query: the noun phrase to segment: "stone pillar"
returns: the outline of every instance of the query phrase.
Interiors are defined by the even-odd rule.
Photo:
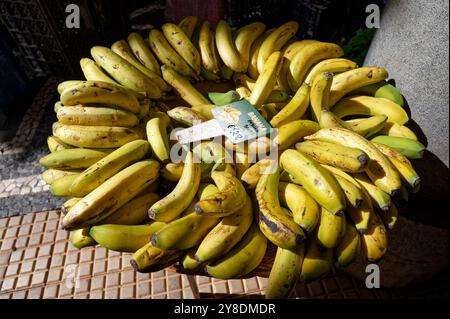
[[[428,142],[428,149],[438,157],[448,168],[449,162],[449,44],[449,0],[444,0],[389,0],[382,13],[380,28],[375,36],[365,61],[365,65],[372,65],[383,66],[389,71],[390,77],[395,79],[397,86],[404,95],[410,107],[412,118],[422,130]]]

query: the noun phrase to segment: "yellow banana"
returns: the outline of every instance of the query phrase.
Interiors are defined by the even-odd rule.
[[[278,190],[279,194],[280,203],[291,211],[294,222],[300,225],[307,233],[311,233],[315,228],[319,220],[320,208],[316,202],[301,186],[291,183],[280,182]]]
[[[195,210],[198,214],[202,214],[217,217],[230,215],[245,205],[246,194],[245,190],[241,182],[236,177],[231,174],[226,172],[215,171],[210,174],[212,178],[219,189],[219,192],[199,201],[195,206]]]
[[[326,72],[319,75],[314,78],[311,85],[310,100],[311,107],[312,119],[318,122],[320,121],[320,118],[322,109],[329,110],[329,100],[330,90],[333,78],[333,74],[329,72]]]
[[[160,62],[164,65],[170,66],[173,69],[178,73],[189,78],[198,79],[198,77],[195,73],[189,66],[185,60],[173,49],[167,41],[162,32],[156,29],[152,29],[149,34],[149,38],[150,46],[153,52],[158,58]]]
[[[285,45],[287,41],[291,38],[297,33],[299,25],[296,21],[290,21],[285,23],[273,31],[262,43],[258,53],[257,66],[258,73],[262,73],[264,66],[266,62],[269,57],[273,52],[278,51]]]
[[[80,65],[83,73],[87,81],[97,81],[108,82],[114,84],[119,85],[116,81],[110,78],[101,68],[96,62],[91,59],[87,58],[82,58],[80,61]]]
[[[251,47],[249,57],[250,55],[250,58],[247,70],[248,74],[252,79],[256,80],[259,75],[257,64],[258,57],[260,48],[262,44],[265,40],[275,29],[271,29],[267,30],[254,41]]]
[[[78,169],[73,170],[69,170],[51,169],[53,168],[45,170],[41,175],[43,180],[48,184],[51,184],[56,180],[65,176],[78,174],[81,173],[81,170],[76,170]]]
[[[254,222],[253,224],[239,243],[238,243],[226,254],[221,258],[205,267],[206,272],[212,277],[222,279],[236,279],[248,274],[260,264],[265,254],[267,245],[267,240],[261,232],[256,224]]]
[[[183,31],[186,35],[187,37],[191,39],[193,35],[197,25],[199,18],[196,16],[187,16],[181,20],[178,25]]]
[[[83,198],[72,197],[63,203],[61,207],[61,213],[64,215],[66,215],[69,210],[78,202]]]
[[[75,196],[80,197],[84,196],[102,184],[108,179],[129,165],[142,159],[149,152],[149,145],[147,141],[141,140],[137,140],[128,143],[99,160],[84,171],[75,179],[70,188],[70,192]]]
[[[111,126],[134,127],[139,123],[138,117],[132,113],[124,110],[102,107],[72,106],[68,107],[60,107],[57,112],[57,116],[58,120],[61,124],[74,125],[101,126]]]
[[[346,129],[340,128],[326,128],[320,130],[314,134],[304,138],[310,140],[320,139],[339,144],[349,147],[358,148],[366,153],[370,159],[366,171],[369,176],[380,189],[393,196],[397,194],[401,185],[400,177],[393,166],[385,156],[369,141],[356,133]]]
[[[273,89],[276,83],[276,78],[281,66],[282,56],[279,51],[275,51],[268,57],[264,64],[264,68],[261,70],[260,74],[257,79],[255,85],[249,98],[250,103],[258,108],[261,108],[261,105],[266,101]]]
[[[201,60],[200,55],[196,48],[191,41],[188,36],[184,33],[182,29],[175,24],[171,23],[166,23],[162,25],[162,30],[165,37],[170,44],[175,50],[195,72],[199,77],[200,73]]]
[[[369,178],[364,174],[360,173],[353,176],[358,182],[367,192],[372,200],[373,205],[377,206],[381,210],[387,211],[391,205],[391,197],[387,193],[383,191],[373,184]]]
[[[289,85],[293,91],[296,91],[301,85],[304,81],[307,73],[310,68],[315,64],[323,60],[333,58],[338,58],[344,54],[343,49],[334,43],[318,42],[317,43],[313,43],[304,47],[293,57],[289,67],[289,71],[287,77]]]
[[[157,60],[151,51],[149,46],[143,39],[139,33],[133,32],[127,38],[128,43],[134,55],[139,62],[148,69],[158,75],[160,74],[160,66]]]
[[[420,188],[420,177],[414,169],[410,161],[403,155],[394,149],[380,143],[372,142],[389,160],[395,168],[396,168],[402,179],[409,187],[415,194]]]
[[[144,74],[130,63],[107,47],[96,46],[91,49],[91,54],[95,61],[111,76],[118,82],[124,86],[134,91],[147,94],[151,98],[160,98],[162,94],[160,87]]]
[[[244,171],[241,177],[241,179],[245,186],[249,189],[254,189],[256,186],[261,176],[262,175],[266,172],[265,170],[270,168],[270,166],[274,164],[271,160],[267,159],[263,159],[254,164]]]
[[[392,203],[388,211],[384,211],[380,212],[381,217],[384,222],[385,225],[391,230],[394,228],[399,216],[398,210],[395,204],[393,203]]]
[[[70,192],[70,186],[77,177],[79,175],[77,174],[73,175],[70,175],[64,176],[52,182],[50,186],[50,191],[52,195],[63,197],[68,197],[73,196]]]
[[[170,194],[160,200],[151,206],[148,212],[150,218],[158,221],[169,222],[178,217],[189,205],[193,199],[196,193],[200,183],[201,171],[199,163],[196,163],[192,152],[189,152],[185,158],[183,172],[181,177],[177,184]]]
[[[303,84],[285,107],[273,117],[270,123],[273,127],[279,127],[285,124],[287,124],[293,121],[299,120],[306,111],[308,107],[310,100],[310,86],[306,84]]]
[[[170,148],[169,141],[167,133],[167,128],[170,123],[170,119],[165,113],[161,112],[153,112],[149,121],[147,122],[146,127],[147,138],[149,142],[152,152],[157,159],[161,162],[166,162],[170,157]]]
[[[165,251],[155,247],[153,247],[151,243],[149,243],[137,250],[132,256],[130,262],[133,267],[136,271],[145,273],[158,271],[163,269],[175,263],[177,259],[181,256],[185,254],[185,252],[176,250],[169,250]]]
[[[201,57],[202,65],[206,70],[215,74],[219,74],[220,71],[219,64],[215,50],[216,50],[215,43],[215,38],[214,31],[209,21],[204,21],[200,29],[199,36],[199,42],[198,44],[200,52]]]
[[[322,128],[345,128],[350,129],[346,122],[342,120],[333,113],[332,112],[322,108],[320,117],[318,122],[321,129]]]
[[[39,163],[44,166],[49,168],[62,169],[73,169],[86,168],[90,166],[108,155],[103,152],[92,150],[86,149],[74,148],[72,149],[67,149],[54,152],[47,155],[43,157],[39,160]]]
[[[312,141],[306,141],[296,144],[296,149],[306,154],[307,154],[320,163],[330,165],[340,169],[344,171],[354,173],[364,171],[367,166],[369,159],[368,155],[363,151],[359,149],[328,142],[326,141],[314,140]]]
[[[81,228],[83,229],[78,229],[71,232],[70,231],[70,236],[69,240],[73,246],[79,249],[90,246],[94,246],[97,244],[95,240],[89,235],[89,228]]]
[[[310,135],[316,132],[320,129],[318,123],[308,120],[296,120],[283,125],[278,128],[278,135],[274,138],[274,142],[278,145],[278,149],[281,151],[289,147],[303,139],[303,137]]]
[[[70,87],[78,85],[84,83],[84,81],[80,80],[66,80],[68,81],[64,81],[58,84],[57,88],[57,92],[60,94],[62,94],[63,91]]]
[[[341,118],[351,115],[383,115],[387,116],[387,122],[389,123],[393,122],[401,126],[410,120],[405,110],[397,104],[389,100],[382,98],[378,98],[367,96],[361,96],[360,95],[347,97],[342,99],[332,108],[332,112]]]
[[[334,176],[313,159],[307,155],[295,150],[285,150],[280,157],[281,166],[300,183],[311,196],[316,200],[318,204],[325,208],[333,214],[342,213],[345,209],[346,205],[344,193],[340,187]]]
[[[53,135],[57,137],[65,143],[79,147],[96,148],[100,149],[107,148],[117,148],[131,141],[143,138],[144,132],[138,127],[134,128],[103,126],[92,126],[70,125],[66,125],[58,123],[53,123]]]
[[[356,208],[361,206],[363,202],[365,197],[360,187],[357,186],[345,178],[339,175],[335,175],[335,177],[344,192],[345,195],[347,200],[347,204]]]
[[[161,170],[161,176],[166,180],[172,182],[178,182],[181,177],[183,171],[184,165],[183,163],[167,163]]]
[[[63,220],[62,224],[64,229],[70,230],[84,227],[95,224],[110,215],[149,185],[158,177],[159,163],[152,160],[145,160],[136,163],[124,169],[120,172],[110,178],[94,190],[73,206]]]
[[[116,211],[104,219],[100,220],[100,224],[106,224],[129,225],[136,225],[140,224],[148,219],[148,210],[156,201],[160,200],[160,195],[153,193],[145,193],[145,194],[137,196],[121,207]]]
[[[271,242],[279,247],[296,251],[306,238],[305,234],[301,227],[296,223],[294,221],[291,216],[285,214],[280,205],[278,195],[279,174],[279,169],[277,166],[274,172],[262,175],[258,182],[255,193],[257,202],[259,207],[259,227],[264,234]]]
[[[351,183],[360,190],[361,194],[353,197],[358,198],[362,196],[362,202],[357,206],[352,204],[347,195],[347,211],[348,215],[353,222],[356,227],[359,233],[363,233],[367,230],[371,215],[373,212],[373,208],[371,200],[369,195],[366,191],[353,177],[342,171],[334,167],[326,165],[321,165],[329,171],[336,177],[341,177]],[[357,204],[355,200],[353,204]]]
[[[398,123],[390,122],[385,124],[383,128],[379,131],[380,134],[390,136],[402,137],[412,139],[417,141],[418,139],[415,133],[410,129],[406,126],[397,124]]]
[[[150,242],[150,236],[166,225],[163,223],[155,222],[148,225],[125,225],[105,224],[91,227],[89,231],[90,236],[100,245],[110,250],[122,252],[134,252],[136,251]]]
[[[381,131],[385,125],[388,118],[386,115],[377,115],[367,118],[355,119],[349,120],[344,122],[347,128],[367,138]]]
[[[212,116],[211,110],[217,106],[213,104],[209,104],[211,102],[208,102],[208,104],[203,104],[194,105],[192,106],[192,110],[196,112],[201,115],[201,116],[207,120],[213,119],[213,114]]]
[[[169,117],[174,120],[177,124],[181,124],[183,126],[192,126],[201,122],[204,122],[206,119],[199,113],[193,110],[192,108],[179,106],[172,109],[166,112]]]
[[[362,251],[367,259],[367,260],[371,262],[375,262],[381,259],[385,254],[387,252],[388,242],[387,232],[380,218],[377,214],[373,214],[372,218],[371,218],[367,232],[361,235],[361,243]]]
[[[180,97],[192,106],[210,104],[210,101],[205,97],[184,77],[175,70],[170,67],[164,64],[161,68],[163,77],[165,81],[166,81],[173,87]]]
[[[278,248],[270,273],[265,293],[265,297],[268,299],[279,299],[288,298],[295,286],[300,275],[305,249],[303,245],[295,252],[286,249]]]
[[[347,221],[345,228],[345,233],[340,243],[335,249],[336,261],[338,266],[342,267],[346,267],[354,262],[358,256],[360,252],[361,248],[361,242],[360,235],[354,225]]]
[[[219,192],[219,191],[218,187],[214,184],[205,183],[201,183],[199,187],[197,192],[197,196],[199,199],[203,199],[209,197],[207,196],[213,195]],[[192,207],[195,209],[195,202]]]
[[[242,27],[239,31],[236,36],[235,41],[235,45],[240,57],[242,65],[242,72],[246,72],[247,70],[250,59],[250,51],[251,47],[254,42],[265,30],[265,25],[260,22],[255,22]]]
[[[239,53],[236,48],[234,42],[232,38],[231,29],[228,23],[224,20],[220,20],[216,27],[215,36],[215,40],[217,49],[220,57],[225,65],[233,71],[236,72],[240,72],[244,71],[244,66],[241,60]]]
[[[301,272],[299,280],[304,283],[308,283],[322,278],[327,274],[328,274],[332,267],[333,257],[333,250],[325,248],[319,245],[314,238],[311,240],[309,240],[307,245],[306,250],[301,268]]]
[[[330,97],[330,107],[332,107],[343,97],[352,91],[364,86],[382,81],[388,77],[388,72],[384,68],[374,67],[362,67],[341,73],[337,75],[333,78],[333,83],[331,88]]]
[[[335,248],[341,241],[344,236],[345,232],[346,221],[344,213],[334,214],[331,213],[322,207],[321,210],[319,222],[317,226],[317,235],[316,233],[318,243],[324,247],[329,248]]]
[[[193,247],[195,248],[190,249],[186,255],[182,258],[181,263],[183,269],[192,271],[196,273],[201,272],[205,265],[205,263],[198,262],[195,258],[195,252],[197,248],[198,247]]]
[[[327,59],[322,61],[318,63],[308,71],[308,73],[305,79],[305,83],[311,84],[313,80],[316,76],[325,72],[330,72],[334,74],[340,73],[355,69],[358,67],[356,63],[347,59],[341,58],[333,58]]]
[[[54,136],[49,136],[47,139],[47,144],[50,152],[54,152],[65,149],[70,149],[75,147],[70,145],[69,145],[61,141],[61,140]]]
[[[243,237],[250,227],[253,220],[253,211],[252,202],[249,196],[246,195],[245,203],[243,207],[232,214],[223,218],[204,238],[201,242],[195,253],[195,259],[199,262],[205,262],[216,259],[230,251]]]
[[[68,88],[61,93],[61,101],[64,106],[75,106],[81,104],[90,104],[94,103],[103,104],[111,104],[133,113],[139,113],[140,109],[140,105],[135,95],[134,95],[128,90],[116,85],[110,83],[97,81],[84,81],[84,82]]]

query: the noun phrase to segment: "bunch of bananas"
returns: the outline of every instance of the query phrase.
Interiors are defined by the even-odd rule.
[[[178,24],[168,23],[150,31],[147,42],[138,33],[131,33],[126,40],[117,41],[109,48],[96,46],[90,51],[93,59],[85,58],[79,61],[86,80],[62,82],[58,87],[60,98],[55,107],[58,120],[48,141],[50,153],[39,161],[48,169],[42,174],[54,195],[70,197],[63,206],[63,228],[71,232],[71,243],[78,248],[99,244],[111,250],[133,253],[131,263],[138,272],[149,272],[159,270],[178,262],[183,271],[229,279],[248,275],[261,264],[269,245],[278,247],[270,272],[266,296],[272,298],[287,298],[297,281],[308,282],[324,277],[333,266],[347,267],[362,253],[371,263],[380,260],[388,249],[388,230],[395,226],[398,216],[397,205],[419,190],[420,180],[409,159],[421,158],[425,148],[406,124],[409,118],[403,107],[403,95],[387,81],[388,72],[380,67],[360,67],[343,57],[343,51],[338,45],[311,40],[293,40],[299,25],[291,21],[268,31],[263,23],[256,22],[234,30],[223,20],[214,29],[210,22],[189,16]],[[273,142],[260,137],[244,146],[234,145],[228,141],[223,145],[207,140],[186,151],[182,162],[171,162],[170,130],[179,126],[187,127],[212,118],[212,108],[246,98],[279,133]],[[279,160],[265,159],[255,162],[255,154],[275,144],[279,149]],[[225,82],[235,90],[214,92],[215,82]]]

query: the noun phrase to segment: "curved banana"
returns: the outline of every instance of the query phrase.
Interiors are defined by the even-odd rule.
[[[229,90],[231,91],[223,92],[209,92],[208,95],[209,99],[216,105],[220,106],[232,103],[237,101],[241,98],[239,94],[234,90]]]
[[[75,106],[81,104],[90,104],[94,103],[103,104],[111,104],[136,114],[140,112],[140,104],[135,95],[134,95],[127,90],[117,85],[105,82],[95,81],[84,81],[80,83],[69,87],[61,93],[61,101],[64,106]]]
[[[161,177],[168,181],[173,182],[178,182],[180,179],[183,171],[184,165],[183,163],[167,163],[161,170]]]
[[[347,71],[339,74],[334,77],[333,82],[331,89],[330,96],[330,107],[332,107],[343,97],[349,93],[361,87],[382,81],[388,77],[388,72],[384,68],[374,67],[362,67]]]
[[[379,260],[384,256],[387,251],[388,242],[387,231],[380,218],[377,214],[373,214],[372,218],[371,218],[367,232],[361,235],[361,243],[362,251],[367,259],[367,260],[371,262],[375,262]]]
[[[317,42],[304,47],[293,57],[289,67],[289,71],[287,77],[289,85],[293,91],[297,90],[305,80],[306,74],[311,67],[322,60],[333,58],[337,58],[341,57],[344,53],[341,47],[333,43]]]
[[[187,63],[194,71],[199,77],[200,74],[201,59],[199,53],[187,35],[183,31],[182,29],[175,24],[171,23],[166,23],[162,25],[162,31],[165,37],[170,44],[175,50]]]
[[[356,133],[346,129],[340,128],[326,128],[320,130],[313,135],[304,138],[308,140],[313,140],[317,139],[324,140],[354,148],[358,148],[366,153],[370,159],[366,171],[369,176],[380,189],[393,196],[394,196],[398,193],[401,186],[401,182],[400,177],[393,166],[385,156],[369,141]]]
[[[215,40],[217,49],[220,57],[225,65],[229,68],[235,72],[240,72],[244,71],[244,67],[240,57],[239,53],[236,48],[234,42],[232,38],[231,29],[228,23],[224,20],[220,20],[216,27],[215,36]]]
[[[253,89],[251,94],[249,98],[250,103],[258,108],[266,101],[273,89],[276,83],[276,78],[281,66],[282,57],[281,52],[275,51],[268,57],[264,64],[264,67],[261,71],[256,81]]]
[[[319,245],[314,238],[311,240],[309,240],[307,245],[306,250],[301,268],[301,272],[299,280],[304,283],[308,283],[321,278],[328,274],[332,267],[333,257],[333,250],[325,248]]]
[[[372,200],[373,205],[377,206],[381,210],[387,211],[391,205],[391,196],[374,185],[368,177],[364,173],[354,174],[353,176],[358,183],[366,190]]]
[[[84,83],[84,81],[80,80],[66,80],[68,81],[64,81],[58,84],[57,88],[57,92],[60,94],[62,94],[63,91],[70,87],[78,85]]]
[[[335,248],[341,241],[344,236],[345,232],[346,220],[344,213],[334,214],[331,213],[322,207],[321,209],[319,222],[317,226],[317,232],[316,234],[318,243],[324,247],[329,248]]]
[[[321,113],[323,109],[328,110],[329,108],[329,102],[330,90],[333,78],[333,73],[329,72],[325,72],[317,76],[312,80],[311,87],[310,97],[311,111],[312,119],[319,122],[320,120]]]
[[[54,152],[40,158],[39,163],[44,166],[49,168],[60,169],[75,169],[86,168],[92,165],[103,158],[108,155],[106,153],[94,150],[77,148],[70,149],[66,149]]]
[[[381,217],[381,218],[386,226],[391,230],[394,229],[396,223],[399,215],[398,210],[395,204],[393,203],[392,203],[388,211],[383,211],[380,213]]]
[[[397,124],[398,123],[390,122],[385,124],[383,128],[378,132],[383,135],[402,137],[412,139],[417,141],[418,139],[415,133],[410,129],[406,126]]]
[[[369,159],[368,155],[363,151],[359,149],[319,140],[314,140],[312,141],[304,141],[295,145],[296,149],[310,156],[318,162],[322,164],[331,165],[344,171],[354,173],[363,171],[366,169]]]
[[[150,98],[160,98],[162,94],[160,87],[144,74],[130,63],[107,47],[95,46],[91,50],[91,54],[95,61],[111,76],[118,82],[124,86],[132,90],[140,93],[143,92],[147,94]]]
[[[279,169],[277,166],[274,172],[262,175],[258,182],[255,193],[257,202],[259,207],[259,227],[264,234],[271,242],[279,247],[296,251],[306,238],[305,234],[301,227],[296,223],[294,221],[291,216],[285,214],[281,208],[278,197]]]
[[[87,58],[82,58],[80,61],[80,66],[85,77],[87,81],[97,81],[108,82],[114,84],[119,85],[118,83],[107,75],[96,62],[91,59]]]
[[[259,52],[261,46],[264,41],[275,29],[268,29],[254,41],[251,47],[250,52],[249,54],[250,58],[247,70],[248,75],[254,80],[256,80],[259,75],[258,69],[257,67],[257,63]]]
[[[281,166],[291,175],[302,184],[305,189],[317,202],[319,204],[333,214],[337,214],[343,212],[346,206],[345,197],[344,193],[340,187],[334,176],[313,159],[307,155],[295,150],[285,150],[280,157]]]
[[[63,228],[69,230],[86,227],[94,224],[110,215],[148,186],[158,177],[159,163],[152,160],[145,160],[136,163],[124,169],[120,172],[110,178],[94,190],[73,206],[64,218],[62,222]]]
[[[393,122],[402,125],[408,122],[409,118],[406,112],[403,108],[391,101],[386,99],[358,95],[354,96],[346,97],[342,99],[330,110],[339,117],[342,118],[351,115],[384,115],[388,117],[387,122]]]
[[[53,169],[51,168],[46,170],[41,174],[42,178],[47,184],[51,184],[56,180],[65,176],[78,174],[82,172],[82,171],[77,169],[73,170],[67,170]]]
[[[198,77],[195,73],[189,66],[187,62],[173,49],[167,41],[162,32],[156,29],[152,29],[149,34],[149,38],[150,46],[153,52],[158,58],[163,65],[169,66],[175,70],[178,73],[189,78],[198,79]]]
[[[89,235],[89,228],[81,228],[83,229],[78,229],[70,232],[70,236],[69,239],[72,245],[77,248],[79,249],[90,246],[94,246],[97,244],[95,240]]]
[[[319,220],[320,208],[316,202],[301,186],[291,183],[280,182],[278,189],[280,203],[288,208],[292,213],[293,220],[303,228],[307,233],[311,233],[317,225]]]
[[[234,246],[230,251],[217,261],[210,264],[205,267],[205,271],[214,278],[225,279],[239,278],[249,273],[257,267],[261,262],[265,254],[267,245],[267,240],[261,232],[256,224],[254,222],[253,224],[239,243]]]
[[[401,154],[406,157],[410,159],[418,159],[422,158],[426,148],[423,144],[418,141],[411,139],[402,137],[388,136],[378,135],[370,140],[377,143],[386,145],[394,149]]]
[[[77,174],[73,175],[70,175],[64,176],[52,182],[50,186],[50,191],[52,195],[62,197],[68,197],[73,196],[70,192],[70,186],[77,177],[79,175]]]
[[[257,38],[262,35],[266,28],[264,24],[260,22],[255,22],[245,26],[240,29],[235,38],[235,45],[240,57],[242,66],[242,72],[246,72],[247,70],[250,59],[250,50],[252,45]]]
[[[178,258],[185,254],[185,251],[173,250],[169,250],[165,251],[155,247],[153,247],[151,243],[149,243],[137,250],[132,256],[130,262],[132,266],[136,271],[146,273],[161,270],[175,263]]]
[[[296,120],[283,125],[279,126],[277,135],[274,139],[274,141],[278,146],[278,150],[282,150],[286,149],[303,139],[303,137],[313,134],[319,130],[319,126],[316,122],[308,120]]]
[[[108,179],[129,165],[142,159],[149,152],[149,145],[147,141],[141,140],[137,140],[128,143],[99,160],[84,171],[75,179],[70,188],[70,192],[75,196],[80,197],[84,196],[102,184]]]
[[[304,82],[310,85],[316,76],[325,72],[330,72],[334,74],[340,73],[355,69],[359,66],[356,63],[347,59],[341,58],[330,58],[332,59],[327,59],[320,62],[315,65],[309,70]]]
[[[154,156],[161,162],[165,162],[169,160],[170,156],[170,148],[169,141],[167,133],[167,128],[170,123],[170,118],[165,113],[161,112],[152,112],[150,116],[151,116],[146,125],[146,129],[147,137],[151,149]]]
[[[163,65],[161,69],[164,80],[168,82],[175,90],[180,96],[184,100],[192,106],[210,104],[210,101],[201,94],[189,81],[175,70],[170,67]]]
[[[209,102],[205,104],[200,104],[194,105],[192,106],[192,110],[196,112],[201,115],[201,116],[207,120],[213,119],[213,114],[212,116],[211,110],[217,106]]]
[[[365,197],[361,188],[355,185],[351,182],[345,178],[339,175],[334,175],[339,184],[344,192],[345,195],[347,200],[347,204],[356,208],[360,207],[364,201]]]
[[[206,121],[206,120],[202,115],[191,108],[187,107],[180,106],[172,109],[166,112],[168,116],[179,124],[180,124],[186,127],[195,125],[196,124]]]
[[[268,299],[279,299],[288,298],[296,284],[301,272],[301,268],[304,256],[305,249],[303,245],[295,252],[286,249],[278,248],[270,273],[265,293],[265,297]]]
[[[230,251],[243,237],[250,227],[253,220],[253,211],[252,202],[249,196],[246,195],[245,203],[243,207],[232,214],[223,218],[204,238],[195,252],[195,259],[199,262],[205,262],[216,259]]]
[[[291,38],[297,33],[299,25],[296,21],[290,21],[285,23],[276,29],[272,32],[267,37],[262,43],[259,50],[258,54],[257,63],[257,69],[259,73],[262,73],[264,66],[266,62],[269,57],[273,52],[278,51],[285,45],[287,41]]]
[[[283,125],[300,119],[306,111],[309,105],[310,99],[310,86],[306,84],[303,84],[285,107],[273,117],[270,123],[272,127],[279,127]]]
[[[145,133],[138,127],[134,128],[130,128],[114,126],[93,126],[71,125],[66,125],[58,123],[53,123],[53,135],[57,137],[65,143],[79,147],[94,148],[102,149],[119,147],[131,141],[143,138]]]
[[[181,261],[181,266],[182,264],[183,269],[188,270],[194,271],[194,272],[198,273],[202,271],[205,265],[205,263],[198,262],[195,258],[195,252],[197,248],[198,247],[193,247],[195,248],[190,249],[186,255],[185,255]]]
[[[219,192],[197,202],[195,206],[195,211],[200,214],[218,217],[230,215],[245,205],[246,193],[244,187],[240,181],[234,176],[227,172],[215,171],[211,173],[211,177],[219,189]]]
[[[197,26],[199,19],[197,16],[187,16],[181,20],[178,25],[183,31],[185,33],[187,37],[191,39]]]
[[[151,51],[149,46],[143,39],[139,33],[134,32],[129,34],[127,38],[128,43],[134,55],[139,62],[145,67],[151,71],[158,75],[161,73],[159,64],[157,60]],[[163,89],[163,87],[160,88]]]
[[[131,200],[116,211],[104,219],[100,220],[100,224],[132,225],[137,225],[142,223],[148,219],[148,210],[156,201],[160,200],[160,195],[153,193],[148,193],[141,195],[139,195]]]
[[[134,127],[139,123],[138,117],[133,113],[123,110],[104,107],[71,106],[67,107],[63,106],[58,109],[57,114],[58,121],[62,124],[73,125],[102,126],[111,126]]]
[[[346,122],[342,120],[333,113],[332,112],[322,108],[320,117],[318,122],[321,129],[322,128],[345,128],[350,129]]]
[[[72,197],[63,203],[61,207],[61,211],[63,215],[66,215],[69,210],[78,202],[83,198]],[[87,234],[88,236],[88,231]],[[83,227],[82,229],[84,229]]]
[[[368,118],[364,118],[348,120],[344,122],[347,128],[357,133],[362,136],[367,138],[381,131],[384,127],[388,118],[386,115],[376,115]]]
[[[267,159],[263,159],[252,165],[242,173],[241,179],[245,186],[249,189],[254,189],[256,186],[262,174],[263,175],[266,171],[266,169],[270,170],[273,163],[271,160]]]
[[[354,95],[366,95],[373,96],[379,98],[383,98],[388,99],[402,107],[404,106],[404,99],[400,91],[394,86],[383,80],[377,83],[372,84],[359,88],[351,93]]]
[[[360,252],[361,248],[361,242],[360,235],[354,225],[347,221],[345,228],[345,233],[339,245],[335,248],[336,262],[339,267],[346,267],[354,262],[358,256]]]
[[[217,58],[217,54],[215,52],[216,48],[215,43],[215,34],[209,21],[204,21],[200,29],[199,34],[199,40],[198,45],[199,47],[202,64],[203,67],[214,74],[219,74],[220,70],[219,66],[219,62]]]
[[[148,212],[150,218],[158,221],[169,222],[178,217],[189,205],[194,198],[200,183],[201,172],[199,163],[195,163],[194,157],[192,152],[189,152],[184,161],[184,166],[182,175],[172,192],[162,199],[151,206]]]
[[[91,227],[88,234],[100,245],[110,250],[122,252],[133,252],[133,253],[150,242],[150,236],[166,225],[164,223],[156,222],[148,225],[123,225],[105,224]]]

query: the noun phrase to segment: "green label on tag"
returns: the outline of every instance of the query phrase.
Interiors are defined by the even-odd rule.
[[[244,99],[244,100],[239,101],[212,109],[212,114],[219,124],[223,131],[225,136],[233,143],[235,144],[258,137],[263,136],[271,132],[272,128],[268,122],[264,119],[254,106]]]

